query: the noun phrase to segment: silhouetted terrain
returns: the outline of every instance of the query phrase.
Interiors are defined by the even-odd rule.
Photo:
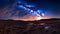
[[[36,21],[27,21],[15,20],[10,20],[12,19],[6,20],[0,20],[0,34],[60,34],[60,19],[59,18],[55,19],[57,18],[53,18],[51,19],[44,19]]]

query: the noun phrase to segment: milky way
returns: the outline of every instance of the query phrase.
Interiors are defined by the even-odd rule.
[[[25,20],[30,18],[30,21],[31,19],[35,19],[35,20],[39,18],[40,20],[41,18],[43,19],[44,18],[45,19],[45,18],[60,18],[60,2],[55,0],[45,0],[43,1],[43,0],[0,0],[0,19],[15,19],[16,18],[17,20],[20,20],[20,19],[25,19]],[[28,18],[28,17],[30,17]],[[37,18],[38,17],[38,18]],[[40,17],[40,18],[39,17]],[[43,17],[43,18],[42,18]]]
[[[20,1],[21,2],[16,2],[11,5],[8,5],[6,6],[2,9],[0,9],[0,19],[7,19],[20,20],[40,20],[43,15],[44,17],[44,12],[39,10],[31,9],[32,8],[37,8],[33,5],[31,5],[23,3]]]

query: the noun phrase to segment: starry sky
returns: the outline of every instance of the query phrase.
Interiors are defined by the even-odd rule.
[[[19,0],[22,1],[27,2],[27,3],[35,5],[36,7],[37,8],[41,10],[45,10],[45,16],[48,16],[52,18],[60,18],[60,1],[58,0]],[[0,0],[0,19],[1,17],[1,11],[4,7],[8,6],[13,5],[14,2],[18,0]],[[8,10],[7,8],[6,10]],[[4,11],[3,10],[3,12],[4,12]],[[3,16],[3,18],[4,18],[4,17]]]
[[[44,12],[48,13],[45,15],[53,17],[53,18],[57,17],[55,18],[60,18],[60,1],[58,0],[29,0],[31,1],[27,0],[29,1],[25,0],[26,1],[29,3],[35,4],[37,7],[43,10],[47,10]]]

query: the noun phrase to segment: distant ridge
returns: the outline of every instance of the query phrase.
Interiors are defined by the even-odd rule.
[[[36,21],[45,21],[56,20],[60,20],[60,18],[49,18],[51,19],[47,19],[35,20]],[[0,19],[0,21],[24,21],[22,20],[14,20],[10,19],[4,20],[6,19]]]

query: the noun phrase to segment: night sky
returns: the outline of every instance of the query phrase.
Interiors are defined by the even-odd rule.
[[[47,15],[53,17],[59,18],[58,17],[60,18],[60,1],[56,0],[30,0],[32,1],[27,0],[29,1],[25,0],[29,3],[35,4],[38,8],[39,8],[43,10],[47,10],[44,12],[47,12],[46,16]]]
[[[36,7],[37,8],[41,10],[45,10],[45,16],[48,16],[52,18],[60,18],[60,1],[58,0],[20,0],[26,2],[27,2],[27,3],[35,5]],[[5,7],[10,5],[14,5],[12,4],[16,1],[14,0],[0,0],[0,14],[1,12],[1,10]],[[1,14],[0,16],[1,19]],[[4,18],[4,17],[3,16],[3,18]]]

